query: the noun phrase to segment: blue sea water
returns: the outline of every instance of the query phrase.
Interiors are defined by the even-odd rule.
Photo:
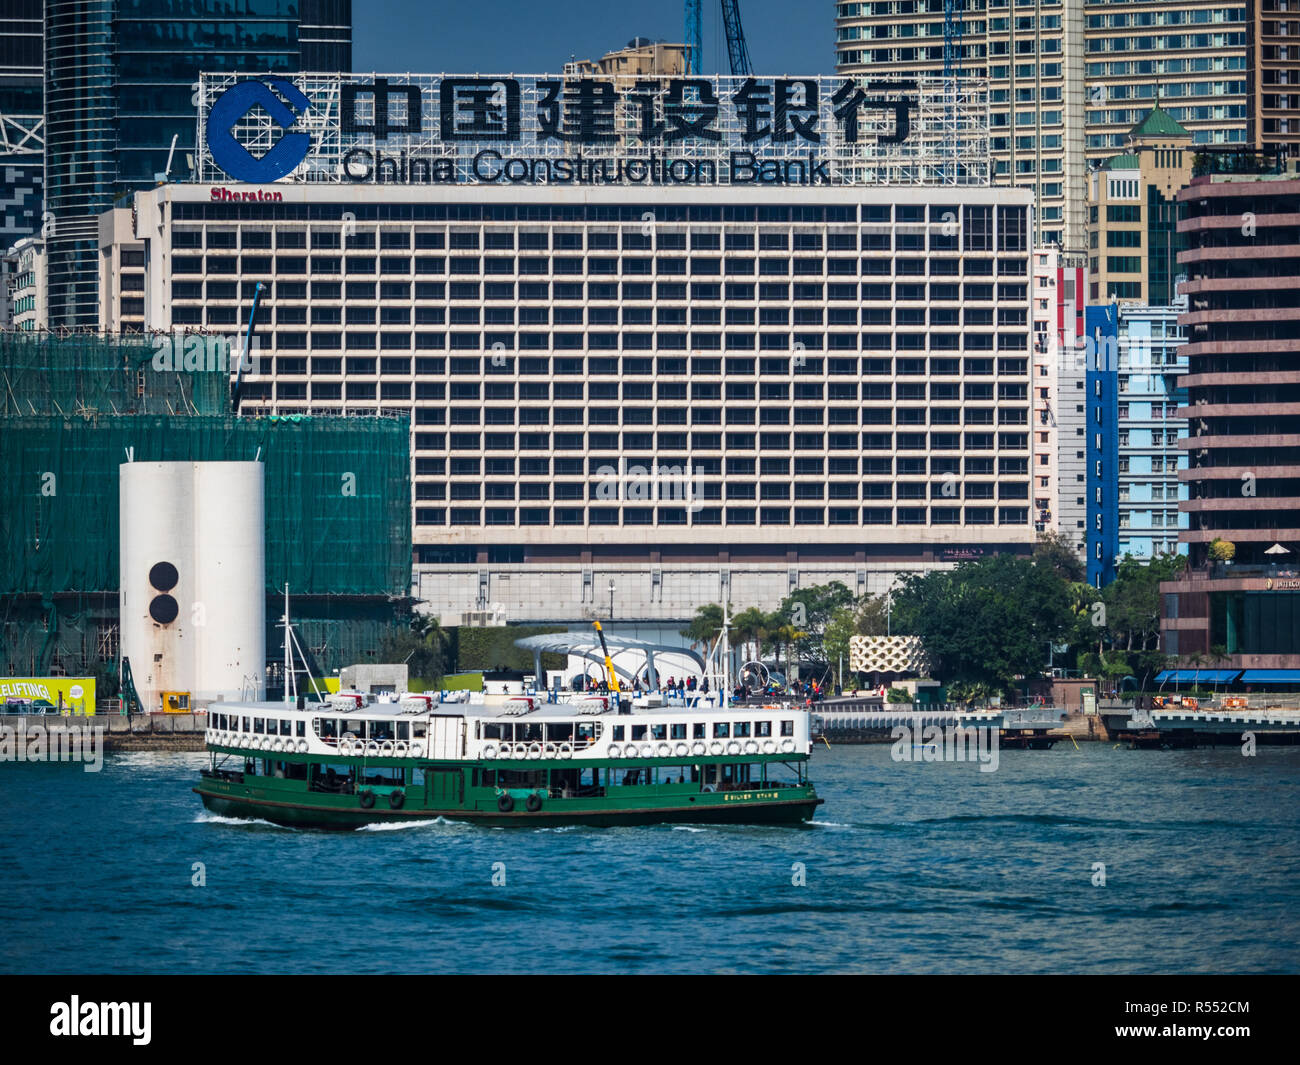
[[[1107,973],[1300,972],[1300,748],[1262,748],[1250,759],[1234,748],[1142,753],[1095,743],[1043,751],[1003,751],[996,773],[969,763],[895,763],[887,746],[819,748],[812,775],[826,801],[811,826],[491,829],[441,821],[337,834],[213,818],[191,791],[204,755],[110,755],[99,774],[72,765],[0,764],[0,862],[6,903],[0,910],[0,971],[13,973],[668,972]],[[195,863],[202,863],[204,886],[194,886]]]

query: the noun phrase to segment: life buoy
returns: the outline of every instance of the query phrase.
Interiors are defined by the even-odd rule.
[[[389,794],[389,804],[392,809],[396,810],[401,809],[404,804],[404,792],[400,790],[395,790]]]
[[[559,757],[564,758],[570,757],[573,753],[573,749],[571,745],[567,743],[561,743],[558,748],[557,752]]]
[[[653,745],[649,743],[646,743],[641,745],[639,753],[644,758],[649,758],[653,756],[654,750]]]
[[[689,751],[688,745],[685,743],[677,743],[674,749],[675,756],[682,757],[687,755]]]
[[[656,748],[656,755],[659,757],[668,757],[671,753],[671,746],[667,743],[659,743]]]
[[[744,750],[746,754],[756,754],[759,750],[759,746],[756,741],[750,740],[745,743]]]
[[[622,749],[620,745],[611,743],[608,748],[608,753],[611,758],[619,758],[622,754]]]
[[[282,741],[277,738],[271,741],[271,750],[274,752],[278,752],[282,751]]]
[[[692,746],[691,753],[697,756],[703,756],[706,752],[706,745],[702,742],[695,742]]]
[[[541,755],[541,743],[533,743],[527,746],[527,757],[530,759],[538,759]]]
[[[776,747],[775,742],[769,739],[764,742],[763,747],[764,753],[770,754],[775,752]]]
[[[715,741],[710,744],[710,753],[715,756],[723,753],[723,743]]]
[[[404,741],[397,741],[394,748],[395,754],[399,757],[403,757],[407,754],[408,744]]]
[[[386,756],[391,756],[395,749],[395,745],[393,741],[389,740],[384,740],[380,746],[380,752]]]
[[[298,741],[297,746],[299,753],[307,753],[309,746],[308,742],[304,739]]]
[[[552,758],[556,757],[558,752],[558,746],[552,743],[546,743],[543,749],[544,757]]]
[[[784,739],[781,744],[781,750],[786,753],[790,753],[794,751],[795,747],[794,741],[791,739]]]
[[[540,796],[534,792],[529,794],[525,803],[526,810],[531,813],[536,813],[541,809],[543,804]]]
[[[366,743],[365,748],[366,753],[373,755],[377,754],[379,751],[379,745],[375,740],[371,740]]]
[[[369,809],[373,807],[375,803],[375,796],[374,792],[367,789],[360,792],[359,797],[360,804],[363,809]]]
[[[726,749],[728,755],[734,756],[741,753],[741,744],[737,741],[733,741],[728,742]]]
[[[497,754],[497,748],[495,744],[488,744],[483,747],[482,753],[484,758],[489,759],[495,758]]]
[[[423,756],[423,745],[417,744],[412,744],[411,749],[411,756],[418,758]]]
[[[503,793],[498,798],[497,802],[498,810],[504,813],[508,813],[512,811],[514,807],[514,800],[512,796],[507,793]]]

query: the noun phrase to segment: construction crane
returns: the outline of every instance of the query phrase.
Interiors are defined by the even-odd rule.
[[[944,79],[949,82],[962,74],[961,42],[964,31],[962,8],[964,0],[944,0]]]
[[[730,73],[734,76],[748,76],[753,72],[742,25],[738,0],[721,0],[721,9],[725,35],[727,40]],[[701,0],[685,0],[684,7],[685,30],[684,35],[688,53],[687,62],[687,74],[697,76],[701,73],[702,35]]]
[[[617,695],[621,690],[608,649],[603,631],[600,623],[597,619],[594,623],[594,627],[599,637],[605,663],[609,690]]]

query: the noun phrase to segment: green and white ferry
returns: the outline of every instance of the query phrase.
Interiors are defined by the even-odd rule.
[[[518,682],[496,683],[472,702],[403,693],[386,702],[369,693],[343,692],[317,703],[213,703],[205,737],[210,758],[195,789],[210,812],[298,827],[350,829],[374,822],[404,822],[439,818],[497,826],[614,825],[660,823],[796,823],[808,821],[822,802],[807,775],[811,746],[809,711],[792,706],[729,706],[726,699],[675,707],[656,697],[629,700],[626,694],[561,696],[555,693],[528,694]]]

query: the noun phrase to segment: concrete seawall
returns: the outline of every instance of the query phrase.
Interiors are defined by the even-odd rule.
[[[40,727],[50,734],[69,729],[103,729],[104,751],[109,752],[134,751],[201,751],[205,749],[204,734],[207,724],[207,714],[155,714],[123,715],[114,713],[87,717],[50,714],[40,715],[0,715],[0,727],[30,734],[33,729]]]

